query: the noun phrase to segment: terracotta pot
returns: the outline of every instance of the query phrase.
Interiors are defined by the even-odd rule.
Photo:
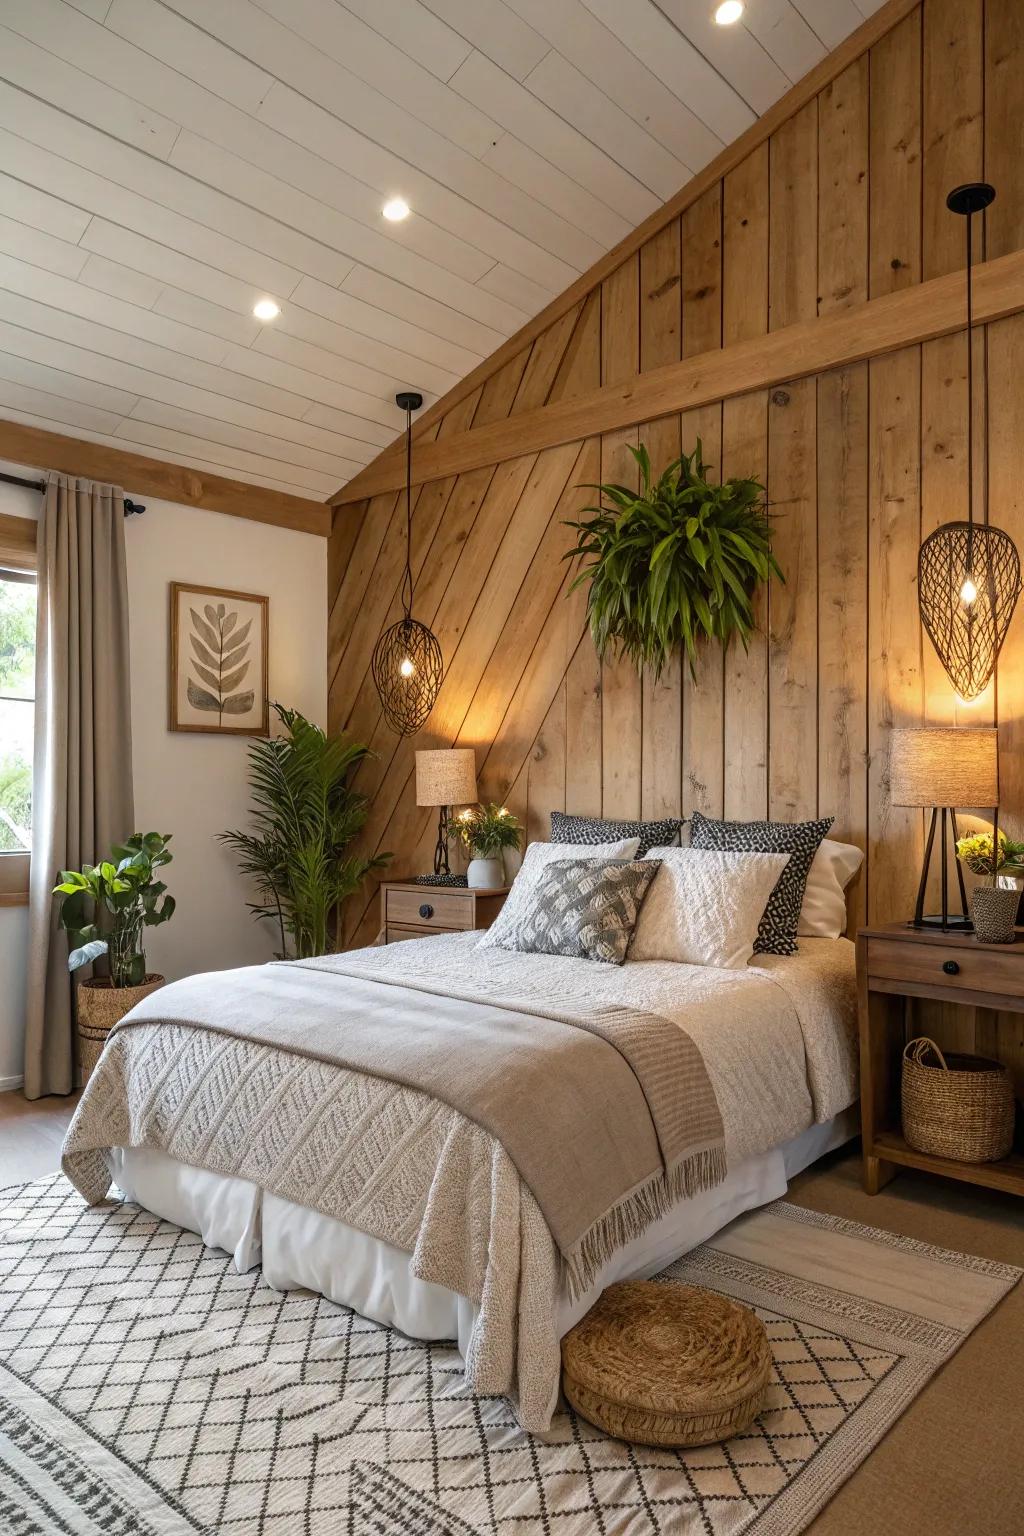
[[[151,972],[142,984],[132,987],[114,988],[107,977],[82,981],[77,987],[78,1053],[78,1087],[84,1087],[100,1057],[110,1031],[139,1001],[164,985],[165,977]]]

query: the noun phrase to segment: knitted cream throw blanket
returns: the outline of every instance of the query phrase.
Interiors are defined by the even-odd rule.
[[[365,1078],[387,1081],[437,1100],[489,1134],[504,1150],[535,1200],[559,1251],[570,1296],[584,1292],[608,1259],[678,1200],[722,1181],[726,1171],[722,1118],[701,1054],[684,1029],[656,1015],[622,1006],[569,1011],[553,1002],[481,999],[461,985],[444,992],[410,974],[375,973],[372,964],[336,958],[201,975],[174,984],[145,1000],[117,1028],[120,1063],[130,1034],[158,1023],[229,1037],[244,1048],[268,1048],[344,1070],[332,1080],[332,1094],[359,1098]],[[254,1096],[230,1113],[238,1138],[268,1147],[268,1160],[247,1175],[263,1187],[354,1225],[347,1180],[335,1180],[333,1197],[295,1177],[297,1158],[282,1164],[269,1150],[284,1144],[299,1149],[314,1129],[302,1103]],[[161,1113],[146,1126],[144,1140],[191,1164],[226,1173],[221,1141],[187,1111],[195,1090],[193,1068],[173,1067],[160,1092]],[[110,1134],[110,1095],[128,1094],[128,1122],[137,1125],[150,1086],[104,1059],[87,1088],[76,1122],[76,1143],[91,1142],[93,1151],[115,1143]],[[94,1159],[87,1166],[70,1155],[66,1170],[89,1200],[103,1197],[110,1178]],[[236,1098],[235,1083],[222,1076],[221,1115]],[[408,1198],[422,1207],[428,1190],[408,1187]]]

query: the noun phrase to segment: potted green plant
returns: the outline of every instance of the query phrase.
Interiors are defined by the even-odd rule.
[[[101,1053],[110,1029],[144,997],[164,984],[164,977],[147,971],[143,937],[145,928],[168,922],[175,910],[175,901],[155,872],[173,861],[167,847],[171,835],[138,832],[113,848],[111,858],[96,865],[85,864],[81,871],[62,871],[54,893],[61,897],[59,919],[72,947],[67,964],[72,973],[106,956],[108,974],[81,980],[76,991],[79,1044],[79,1086],[84,1086]]]
[[[489,889],[501,887],[506,878],[502,854],[509,849],[518,853],[523,829],[521,823],[506,807],[491,803],[486,806],[467,807],[456,820],[456,832],[470,859],[467,872],[467,883],[470,888]]]
[[[369,753],[368,747],[339,736],[330,736],[299,713],[275,703],[273,707],[284,728],[282,736],[255,740],[249,748],[249,781],[254,807],[255,832],[226,831],[218,838],[237,852],[240,871],[254,879],[261,899],[247,904],[256,919],[271,918],[281,934],[278,958],[307,958],[332,952],[336,947],[336,914],[341,903],[357,889],[368,872],[382,867],[392,855],[386,853],[370,858],[346,857],[345,850],[367,820],[367,799],[349,784],[353,771]]]
[[[649,665],[658,676],[669,656],[682,645],[694,677],[698,644],[713,639],[725,646],[735,633],[745,646],[754,627],[753,594],[772,575],[784,579],[773,555],[763,487],[755,478],[733,478],[716,485],[708,479],[699,438],[694,452],[677,460],[654,482],[647,447],[630,448],[640,470],[640,490],[616,484],[596,486],[607,505],[584,509],[594,516],[565,524],[577,531],[577,544],[564,558],[589,561],[574,579],[569,591],[589,581],[588,610],[591,632],[600,657],[613,645],[641,670]]]
[[[959,838],[956,845],[957,858],[972,872],[988,879],[989,883],[977,885],[970,896],[971,916],[977,938],[985,942],[1013,942],[1020,895],[1015,882],[997,886],[997,880],[1015,881],[1024,877],[1024,843],[1012,841],[1001,831],[998,835],[998,853],[994,854],[993,833],[978,833]]]

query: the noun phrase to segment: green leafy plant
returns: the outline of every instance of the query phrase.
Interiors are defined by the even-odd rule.
[[[68,964],[72,972],[104,955],[108,957],[111,985],[116,988],[141,985],[146,979],[146,957],[142,943],[143,929],[169,921],[175,910],[175,902],[162,881],[153,877],[155,871],[173,861],[167,849],[170,834],[136,833],[112,849],[112,858],[97,865],[84,865],[81,871],[62,871],[54,893],[62,896],[59,918],[72,946]]]
[[[957,858],[975,874],[986,876],[1001,874],[1017,877],[1024,877],[1024,842],[1015,842],[1000,831],[997,867],[993,868],[993,838],[991,833],[979,833],[958,838],[956,845]]]
[[[280,737],[254,741],[249,750],[249,778],[256,832],[226,831],[218,837],[237,853],[240,871],[254,879],[262,899],[248,904],[256,919],[271,918],[279,925],[282,958],[306,958],[331,952],[333,944],[332,920],[339,905],[358,888],[367,872],[382,867],[391,854],[365,859],[344,856],[346,848],[366,822],[367,800],[350,786],[350,776],[370,750],[341,736],[329,737],[301,713],[273,704],[285,731]]]
[[[505,847],[518,849],[523,829],[517,818],[504,807],[493,802],[485,806],[472,807],[463,811],[455,821],[455,830],[460,841],[470,857],[496,858]]]
[[[754,625],[752,598],[758,583],[783,575],[771,551],[771,532],[763,501],[764,488],[754,479],[734,478],[717,485],[708,480],[699,438],[694,452],[677,460],[654,482],[647,447],[630,448],[640,471],[640,491],[615,483],[595,487],[609,505],[584,509],[594,516],[565,524],[577,531],[577,544],[564,558],[591,561],[576,576],[569,591],[589,581],[588,610],[591,632],[600,657],[614,644],[641,670],[648,665],[659,675],[671,653],[683,645],[694,677],[698,643],[712,638],[725,645],[735,632],[746,646]]]

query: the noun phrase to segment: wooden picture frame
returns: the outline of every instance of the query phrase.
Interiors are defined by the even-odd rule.
[[[172,731],[226,735],[269,736],[269,597],[175,580],[169,584],[170,648],[168,703],[168,729]]]

